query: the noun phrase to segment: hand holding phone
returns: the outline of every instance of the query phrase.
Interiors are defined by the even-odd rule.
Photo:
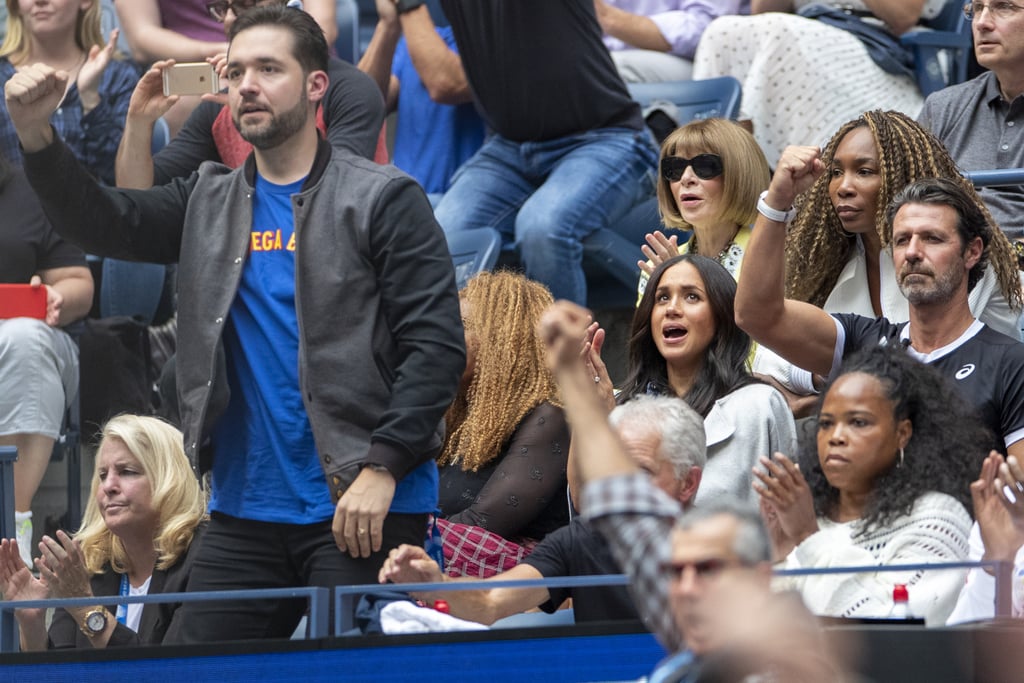
[[[176,64],[162,71],[164,96],[216,94],[220,90],[218,74],[212,65],[206,62]]]

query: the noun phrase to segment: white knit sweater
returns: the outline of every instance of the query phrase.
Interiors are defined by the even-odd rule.
[[[910,514],[896,519],[887,526],[853,538],[859,522],[836,523],[824,518],[818,518],[819,531],[795,548],[778,567],[786,569],[965,561],[968,554],[968,538],[972,522],[967,510],[955,499],[945,494],[930,492],[917,498]],[[927,624],[943,625],[954,606],[965,575],[963,570],[913,571],[783,577],[778,580],[782,586],[800,591],[808,608],[818,615],[845,617],[887,617],[892,607],[893,584],[904,583],[908,588],[911,615],[925,618]]]

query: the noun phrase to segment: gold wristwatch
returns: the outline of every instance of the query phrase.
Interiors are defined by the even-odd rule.
[[[102,607],[94,608],[87,612],[83,621],[79,626],[82,633],[91,638],[95,637],[101,634],[106,630],[108,623],[108,612]]]

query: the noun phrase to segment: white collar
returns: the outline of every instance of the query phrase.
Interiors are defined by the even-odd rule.
[[[970,326],[954,341],[927,354],[916,351],[910,344],[910,324],[905,324],[900,333],[900,341],[906,348],[909,355],[926,364],[931,363],[953,352],[978,334],[984,328],[984,324],[975,318]]]

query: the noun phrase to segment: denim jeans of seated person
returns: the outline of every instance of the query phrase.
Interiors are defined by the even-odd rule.
[[[586,285],[582,268],[582,240],[599,229],[609,227],[639,201],[652,195],[658,151],[648,132],[621,128],[606,128],[547,141],[517,143],[495,135],[457,171],[448,190],[436,208],[436,218],[447,234],[491,226],[516,244],[527,276],[546,285],[555,297],[586,304]]]

